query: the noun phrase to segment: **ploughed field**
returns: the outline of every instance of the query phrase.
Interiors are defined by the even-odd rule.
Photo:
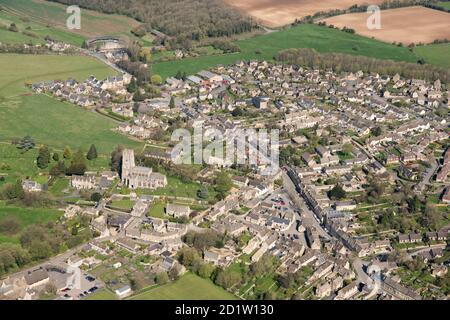
[[[280,27],[292,23],[297,19],[312,15],[318,12],[325,12],[337,9],[343,10],[355,5],[380,4],[385,0],[373,0],[369,1],[365,0],[244,0],[222,0],[226,3],[236,8],[242,12],[252,17],[262,24],[271,27]]]
[[[355,13],[342,15],[328,18],[323,20],[329,25],[333,25],[340,28],[347,27],[353,29],[359,34],[368,37],[372,37],[379,40],[390,43],[397,42],[405,45],[423,43],[430,43],[435,40],[450,39],[450,13],[445,12],[419,6],[385,10],[381,10],[381,29],[368,30],[367,25],[367,18],[369,17],[367,13]]]

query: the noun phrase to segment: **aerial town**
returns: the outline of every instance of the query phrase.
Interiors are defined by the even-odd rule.
[[[1,142],[0,177],[0,300],[62,300],[185,299],[186,288],[195,288],[191,298],[229,300],[442,300],[450,298],[449,272],[450,202],[450,86],[441,79],[408,78],[403,74],[370,72],[308,66],[275,59],[237,59],[232,63],[216,64],[192,74],[180,71],[166,78],[155,74],[146,80],[148,64],[140,64],[137,72],[130,70],[131,50],[117,37],[98,37],[87,40],[81,49],[65,42],[47,40],[46,45],[24,45],[22,50],[40,50],[57,57],[81,55],[107,66],[115,73],[78,74],[65,78],[65,73],[55,73],[51,79],[36,76],[23,79],[17,99],[41,99],[57,112],[71,108],[71,119],[50,120],[42,130]],[[277,142],[263,140],[277,156],[275,167],[261,154],[262,146],[249,141],[260,130],[277,133]],[[241,162],[223,156],[219,149],[235,150],[235,141],[229,142],[229,136],[242,134]],[[188,135],[188,154],[180,154],[180,132]],[[59,128],[51,137],[62,142],[52,145],[43,138],[54,126]],[[176,59],[192,59],[193,52],[177,48]],[[203,157],[200,163],[193,161],[198,150]],[[94,120],[84,127],[81,116]],[[66,135],[63,128],[79,124]],[[45,123],[46,115],[32,115]],[[32,121],[24,120],[25,125],[32,127]],[[38,221],[36,213],[46,216]],[[142,49],[137,55],[150,54]]]
[[[125,75],[101,81],[91,77],[81,84],[71,80],[31,84],[34,91],[48,93],[86,108],[96,105],[125,119],[115,129],[122,134],[159,143],[159,148],[145,148],[140,156],[161,163],[171,163],[170,142],[157,132],[170,130],[170,120],[179,117],[187,128],[200,121],[203,126],[229,130],[252,127],[280,129],[280,169],[275,175],[263,176],[258,173],[261,168],[220,164],[204,166],[193,178],[207,185],[218,174],[227,174],[231,186],[220,201],[187,202],[181,197],[165,196],[143,191],[164,188],[169,184],[166,175],[152,171],[152,167],[137,166],[133,149],[122,149],[120,171],[89,172],[71,177],[68,189],[97,191],[103,197],[93,206],[71,204],[65,210],[63,220],[81,217],[98,237],[37,269],[17,278],[8,278],[2,282],[2,294],[12,298],[33,298],[39,296],[39,289],[51,282],[57,286],[60,298],[80,299],[106,287],[121,298],[133,295],[133,287],[150,285],[165,275],[170,279],[179,277],[190,270],[211,275],[216,268],[225,274],[218,281],[229,291],[242,299],[266,298],[294,296],[301,299],[400,299],[445,298],[446,293],[435,286],[432,280],[444,277],[447,272],[447,243],[450,227],[448,219],[450,196],[449,180],[450,158],[448,123],[435,109],[450,106],[440,82],[428,83],[424,81],[359,72],[338,74],[293,66],[251,61],[200,72],[182,79],[168,78],[161,88],[161,97],[136,103],[125,92],[131,76]],[[409,283],[417,263],[426,269],[427,280],[419,288]],[[271,272],[264,280],[274,286],[273,278],[280,283],[277,292],[266,293],[257,275]],[[23,188],[30,192],[42,190],[37,181],[23,181]],[[105,100],[124,95],[126,102],[105,104]],[[75,286],[77,268],[83,275],[80,288]],[[148,274],[156,275],[156,280],[149,279]]]

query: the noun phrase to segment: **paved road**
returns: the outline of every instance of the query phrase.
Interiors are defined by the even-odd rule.
[[[299,199],[302,201],[300,208],[301,210],[302,222],[303,220],[305,226],[310,226],[315,227],[318,232],[320,236],[326,239],[330,239],[331,237],[317,219],[315,215],[308,207],[305,202],[303,198]]]
[[[422,191],[425,187],[425,186],[430,184],[430,181],[433,176],[436,172],[439,167],[439,164],[437,160],[435,159],[429,159],[429,163],[431,164],[431,168],[427,168],[426,173],[421,182],[420,182],[416,185],[416,189],[419,191]]]
[[[295,199],[292,199],[295,204],[300,210],[302,224],[305,226],[312,226],[316,228],[320,236],[326,239],[330,239],[332,237],[328,233],[323,227],[316,216],[309,208],[307,204],[305,199],[297,192],[295,192],[295,195],[291,194],[290,193],[291,197],[295,197]],[[295,185],[295,184],[286,172],[283,172],[283,179],[286,179]]]
[[[361,259],[357,257],[353,259],[352,264],[356,272],[358,281],[365,284],[369,285],[373,285],[373,281],[369,276],[364,270],[363,268],[365,265]]]
[[[128,73],[124,70],[123,70],[113,63],[112,63],[106,59],[106,58],[103,54],[99,53],[97,53],[87,50],[83,50],[82,52],[86,54],[99,60],[109,66],[115,70],[119,73]]]

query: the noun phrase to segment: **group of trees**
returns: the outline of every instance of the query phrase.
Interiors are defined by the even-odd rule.
[[[19,234],[20,244],[12,244],[6,243],[0,244],[0,275],[17,270],[31,262],[46,259],[54,255],[76,246],[92,238],[92,234],[89,228],[85,227],[89,220],[79,222],[84,228],[79,232],[72,232],[63,225],[50,222],[46,224],[34,224],[27,227]],[[11,222],[8,222],[8,226],[11,226]]]
[[[216,193],[216,197],[218,200],[222,200],[225,198],[232,187],[233,186],[232,181],[230,177],[227,172],[221,171],[223,172],[218,173],[217,177],[216,177],[214,186]]]
[[[342,186],[340,184],[336,184],[328,193],[328,196],[333,200],[341,200],[345,198],[346,197],[346,193]]]
[[[203,233],[189,232],[183,237],[183,241],[194,248],[198,250],[202,251],[207,248],[212,247],[222,248],[224,244],[224,240],[225,240],[224,236],[216,232],[211,230]]]
[[[136,77],[138,85],[149,82],[150,76],[151,78],[150,71],[146,65],[141,62],[137,61],[120,60],[117,64],[119,67]]]
[[[406,78],[413,79],[424,79],[428,81],[434,81],[438,79],[442,82],[446,83],[450,83],[450,70],[430,65],[426,65],[371,58],[362,56],[358,56],[346,54],[330,53],[320,54],[313,49],[303,48],[299,49],[290,49],[279,52],[276,58],[279,61],[290,64],[298,65],[304,67],[326,70],[332,70],[336,72],[356,72],[360,70],[366,73],[376,73],[386,75],[393,75],[398,74]]]
[[[178,253],[177,260],[189,270],[203,278],[210,279],[216,284],[226,289],[229,289],[235,286],[246,282],[252,278],[257,279],[273,273],[277,266],[273,257],[269,255],[264,255],[256,262],[249,265],[241,261],[239,268],[231,267],[226,268],[218,267],[204,261],[202,257],[205,250],[214,247],[219,248],[223,246],[223,243],[227,236],[211,231],[204,233],[189,232],[182,240],[190,246],[181,249]],[[264,298],[265,290],[260,291],[257,285],[255,291],[260,293],[259,298]],[[231,240],[238,242],[238,238],[232,238]]]
[[[232,42],[228,40],[216,40],[212,42],[212,46],[216,49],[222,50],[225,53],[233,53],[240,52],[240,48],[237,44]]]
[[[27,192],[23,189],[21,180],[18,180],[14,183],[7,183],[2,186],[0,190],[0,199],[5,200],[12,203],[16,203],[21,206],[32,207],[46,207],[50,206],[54,204],[54,200],[45,193]],[[45,189],[46,185],[43,186]]]
[[[37,161],[37,165],[40,169],[44,169],[48,167],[52,160],[58,162],[50,168],[50,175],[54,176],[67,175],[83,175],[87,169],[86,159],[91,161],[97,158],[98,154],[96,148],[93,143],[86,154],[79,148],[74,154],[70,148],[71,147],[66,146],[63,152],[63,159],[60,159],[59,153],[54,152],[52,156],[49,148],[45,145],[40,148],[38,154]],[[70,161],[70,165],[66,167],[65,161]]]
[[[50,51],[47,47],[43,46],[36,46],[30,41],[27,45],[19,43],[13,43],[15,44],[7,43],[0,43],[0,53],[8,53],[29,54],[45,54],[50,52]]]
[[[25,136],[25,137],[17,141],[18,140],[13,140],[12,143],[16,145],[17,149],[21,150],[22,153],[24,153],[34,148],[35,146],[35,141],[29,136]]]
[[[221,0],[167,0],[163,1],[157,0],[128,0],[124,1],[108,0],[51,0],[69,5],[78,5],[82,7],[99,11],[111,14],[123,14],[132,17],[144,24],[146,31],[150,31],[154,28],[170,37],[165,41],[172,49],[179,48],[187,48],[191,46],[191,41],[198,40],[208,37],[216,37],[229,36],[250,31],[257,26],[251,19],[243,16],[236,10],[226,5]],[[137,34],[143,34],[144,29],[141,28],[132,30]]]
[[[178,256],[179,262],[182,264],[192,272],[198,275],[203,278],[207,279],[211,279],[214,283],[227,289],[238,283],[242,282],[242,276],[240,273],[227,269],[218,268],[213,265],[209,263],[204,262],[201,256],[201,251],[193,247],[185,247],[179,251]]]

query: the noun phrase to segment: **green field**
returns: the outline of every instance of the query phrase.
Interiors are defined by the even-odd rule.
[[[444,1],[436,3],[437,6],[450,10],[450,2],[445,2]]]
[[[34,44],[32,45],[40,44],[44,43],[44,41],[40,39],[33,38],[18,32],[12,32],[8,30],[0,29],[0,42],[2,43],[15,44]]]
[[[68,31],[55,28],[45,24],[39,23],[5,11],[0,11],[0,25],[8,26],[12,23],[15,23],[20,32],[13,32],[6,30],[0,30],[0,41],[4,43],[22,43],[31,44],[45,43],[45,37],[48,36],[55,40],[56,40],[79,46],[83,44],[85,37]],[[28,29],[37,36],[35,37],[30,36],[22,33]]]
[[[9,182],[13,183],[24,176],[34,176],[38,174],[39,170],[35,163],[37,155],[37,150],[35,149],[29,151],[23,154],[14,146],[8,143],[0,143],[0,175],[5,177],[5,183]],[[0,186],[4,183],[0,182]]]
[[[357,35],[316,25],[301,25],[276,32],[243,40],[237,42],[241,49],[240,53],[217,55],[204,56],[173,61],[156,63],[153,67],[154,72],[166,77],[176,74],[180,70],[192,74],[219,64],[231,64],[241,60],[250,60],[254,59],[263,60],[272,60],[277,53],[281,50],[292,48],[313,48],[320,52],[333,52],[360,55],[376,58],[385,59],[390,59],[398,61],[416,62],[417,58],[408,48],[400,47]]]
[[[22,229],[29,225],[39,223],[43,223],[51,221],[55,221],[63,215],[62,211],[57,210],[53,209],[41,208],[23,208],[11,206],[7,206],[4,202],[0,202],[0,222],[4,219],[10,217],[15,217],[19,222]],[[4,234],[0,233],[0,243],[4,242],[8,242],[17,243],[19,240],[20,230],[15,234]]]
[[[48,80],[74,78],[82,81],[92,74],[101,79],[113,74],[113,70],[91,58],[79,56],[56,56],[1,54],[0,60],[0,118],[5,120],[0,127],[0,141],[9,141],[14,138],[20,138],[29,134],[38,143],[47,144],[53,147],[62,149],[66,145],[76,148],[88,149],[90,144],[95,143],[99,154],[109,154],[119,144],[137,147],[139,143],[130,140],[126,137],[111,130],[116,127],[115,122],[98,114],[67,103],[61,102],[46,95],[31,94],[29,89],[25,87],[25,83]]]
[[[135,300],[234,300],[238,299],[230,293],[215,285],[209,280],[204,279],[190,273],[188,273],[175,282],[145,292],[134,296],[130,299]]]
[[[69,16],[66,12],[66,6],[57,3],[47,2],[39,0],[0,0],[0,5],[4,7],[8,14],[21,18],[25,17],[34,23],[46,26],[50,26],[52,30],[56,29],[63,32],[68,33],[66,25],[66,21]],[[129,31],[140,23],[135,20],[124,16],[116,15],[110,15],[84,9],[81,10],[81,30],[73,30],[69,33],[77,34],[87,38],[106,35],[112,35],[134,37]]]
[[[61,79],[74,78],[80,81],[85,80],[88,76],[93,74],[99,79],[103,79],[116,73],[115,71],[93,58],[81,56],[65,56],[43,55],[0,54],[0,97],[8,98],[13,95],[30,92],[24,85],[28,82],[30,83],[39,81]]]
[[[416,55],[424,59],[426,63],[428,63],[445,67],[450,68],[450,43],[446,43],[442,44],[434,44],[423,46],[418,46],[413,49]],[[448,2],[448,3],[450,7],[450,2]]]

